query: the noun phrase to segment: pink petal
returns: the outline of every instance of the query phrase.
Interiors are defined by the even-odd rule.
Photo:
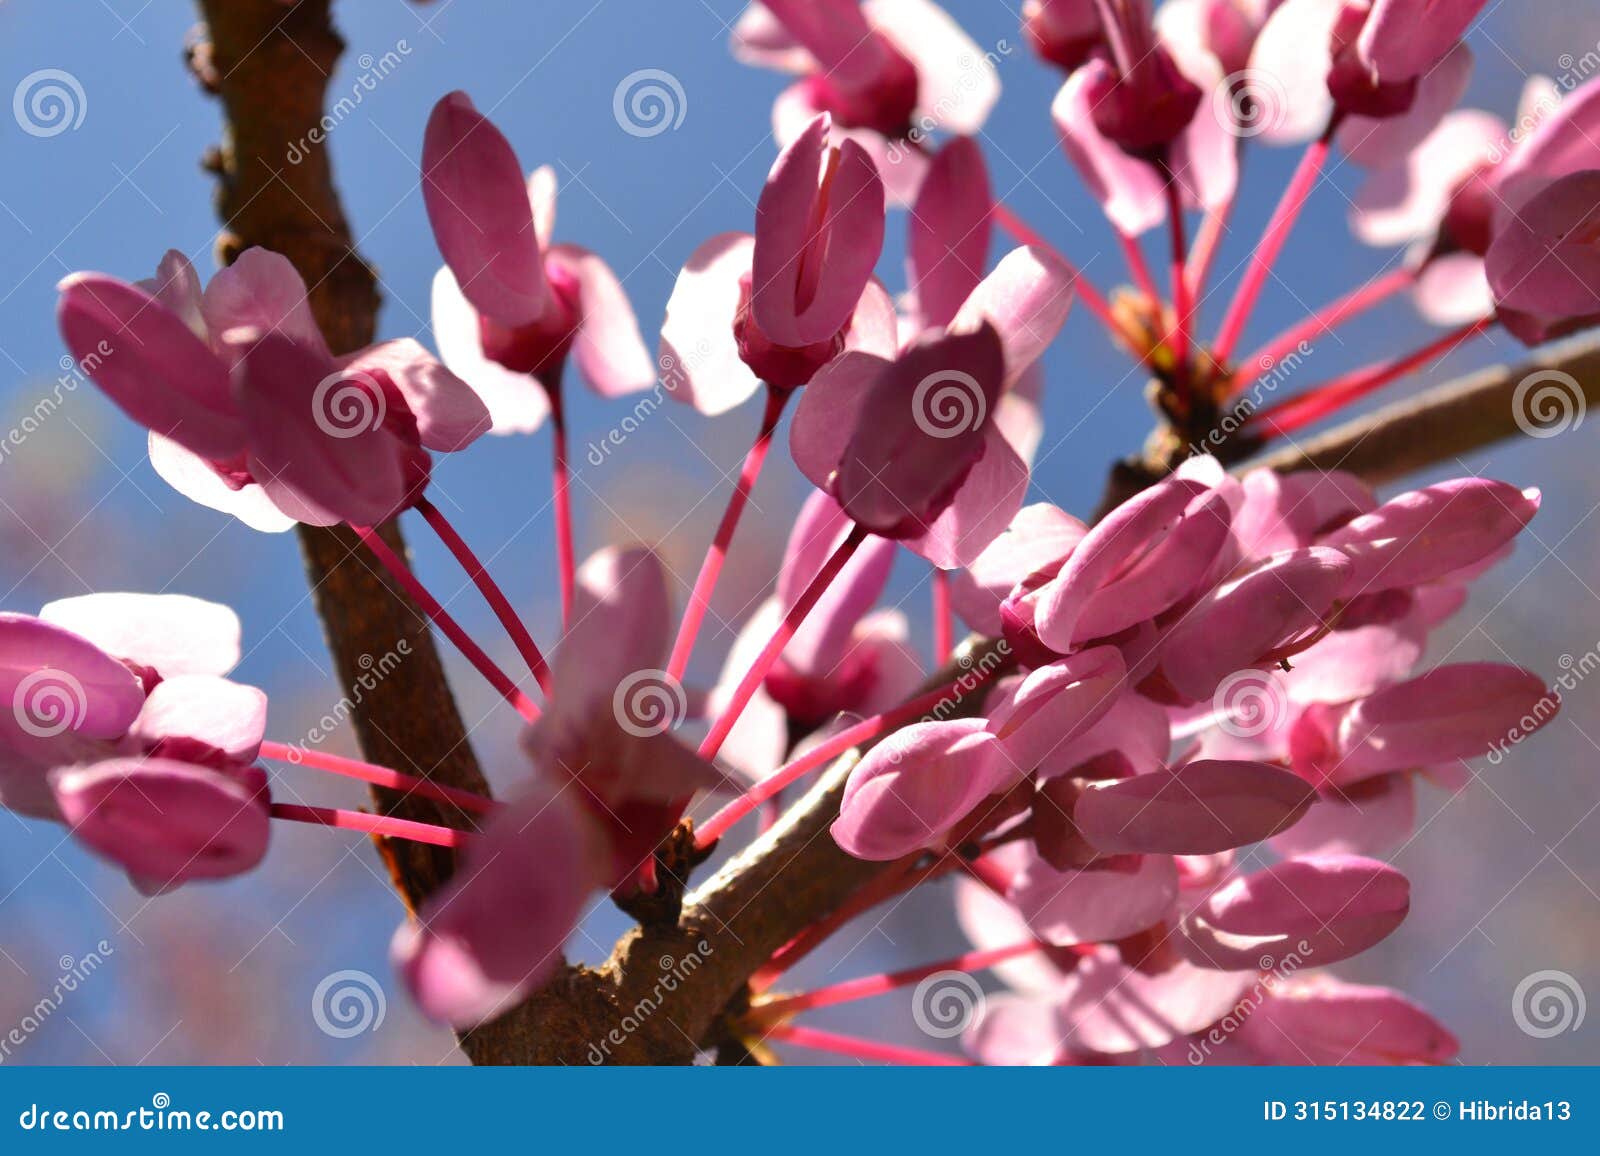
[[[1072,302],[1075,275],[1049,253],[1030,245],[1010,251],[963,302],[950,328],[966,332],[986,320],[999,333],[1005,352],[1006,389],[1010,389],[1043,353],[1063,327]]]
[[[228,606],[185,595],[104,592],[55,600],[40,609],[39,619],[86,638],[108,654],[152,668],[165,677],[181,675],[225,675],[239,662],[241,627],[236,613]]]
[[[989,704],[989,729],[1000,741],[1001,748],[1023,774],[1042,764],[1056,749],[1089,731],[1113,706],[1125,688],[1125,668],[1120,654],[1115,648],[1102,646],[1085,650],[1029,673],[1003,702]]]
[[[1506,326],[1524,342],[1535,343],[1582,326],[1600,312],[1600,244],[1595,243],[1600,221],[1600,172],[1591,171],[1561,177],[1525,201],[1510,220],[1503,222],[1485,258],[1487,275]]]
[[[6,733],[16,732],[42,740],[71,732],[84,738],[115,739],[124,734],[143,704],[144,690],[128,668],[90,641],[59,626],[25,615],[0,611],[0,701],[7,709],[0,711]]]
[[[277,333],[325,356],[329,355],[327,344],[311,312],[307,288],[291,262],[281,254],[259,247],[247,248],[231,264],[221,268],[206,287],[201,304],[207,329],[214,337],[234,328],[250,328]]]
[[[1008,529],[996,537],[967,567],[952,576],[952,605],[971,629],[996,638],[1003,632],[999,606],[1015,586],[1037,570],[1066,556],[1088,531],[1082,522],[1047,502],[1025,506],[1014,515]]]
[[[1250,471],[1242,480],[1245,502],[1233,521],[1233,532],[1243,556],[1257,558],[1312,545],[1318,536],[1376,508],[1377,501],[1364,481],[1343,471],[1302,471],[1285,475],[1264,468]]]
[[[1097,758],[1114,753],[1124,758],[1133,774],[1144,774],[1165,765],[1172,745],[1172,736],[1167,710],[1135,692],[1122,695],[1092,727],[1074,739],[1058,744],[1038,766],[1041,780],[1069,773]]]
[[[1379,80],[1385,83],[1402,81],[1429,71],[1458,43],[1488,0],[1374,0],[1357,42],[1358,54]]]
[[[443,452],[460,451],[490,429],[492,422],[488,409],[471,387],[449,370],[413,339],[403,338],[370,346],[336,362],[351,375],[380,370],[386,372],[399,390],[417,424],[421,442],[426,448]]]
[[[1529,181],[1545,181],[1573,173],[1600,168],[1600,80],[1591,78],[1550,109],[1544,106],[1549,100],[1548,94],[1535,94],[1529,114],[1536,118],[1534,131],[1513,151],[1496,174],[1498,182],[1508,190]]]
[[[1400,847],[1414,833],[1416,817],[1416,798],[1413,774],[1400,773],[1376,776],[1344,788],[1337,788],[1319,793],[1310,808],[1294,827],[1271,838],[1271,849],[1285,857],[1325,855],[1381,855]]]
[[[201,284],[198,276],[187,256],[178,250],[167,250],[159,263],[154,277],[140,280],[137,284],[178,317],[204,341],[207,333],[206,323],[201,312]]]
[[[227,775],[199,765],[162,758],[138,759],[113,759],[59,773],[54,788],[62,814],[78,841],[127,870],[143,891],[162,891],[189,880],[225,878],[251,870],[264,858],[270,836],[265,774],[256,769],[242,776]]]
[[[213,461],[234,457],[243,447],[244,432],[230,395],[226,367],[182,319],[141,288],[102,274],[79,272],[61,281],[57,318],[64,340],[80,368],[134,421]]]
[[[1139,856],[1134,870],[1114,868],[1060,872],[1038,857],[1032,858],[1012,882],[1006,896],[1022,913],[1032,934],[1052,944],[1063,945],[1104,942],[1124,938],[1158,925],[1171,914],[1178,895],[1178,875],[1172,857],[1163,855]]]
[[[1434,258],[1422,270],[1413,292],[1413,300],[1420,314],[1432,324],[1443,326],[1460,326],[1491,314],[1495,308],[1495,301],[1487,277],[1483,258],[1471,253],[1461,252]]]
[[[1378,170],[1394,165],[1397,158],[1403,158],[1429,137],[1464,94],[1471,75],[1473,60],[1470,49],[1458,43],[1440,62],[1420,78],[1414,100],[1406,112],[1396,116],[1379,119],[1351,116],[1342,123],[1336,135],[1337,144],[1350,160],[1359,165]]]
[[[871,536],[857,550],[804,620],[783,654],[784,661],[802,674],[823,678],[840,667],[857,624],[877,602],[887,582],[896,551],[895,542]],[[777,581],[777,597],[785,612],[793,606],[852,528],[850,519],[830,496],[817,490],[804,502],[788,541]]]
[[[1092,784],[1079,800],[1072,816],[1085,837],[1098,849],[1109,854],[1209,855],[1259,842],[1292,826],[1312,803],[1311,788],[1302,778],[1271,764],[1241,761],[1197,760],[1172,771],[1159,771],[1105,784]]]
[[[777,159],[758,202],[752,266],[751,315],[764,334],[776,344],[797,348],[829,339],[848,323],[882,248],[884,224],[884,191],[872,159],[850,139],[841,143],[831,177],[821,190],[817,183],[827,168],[829,119],[822,115]]]
[[[250,763],[258,756],[265,729],[267,713],[267,696],[256,688],[211,675],[191,674],[166,678],[151,691],[129,733],[152,749],[162,742],[177,742],[177,749],[183,749],[185,740],[201,743],[237,762]]]
[[[452,271],[446,266],[436,273],[432,287],[432,324],[443,362],[471,387],[490,413],[493,434],[531,433],[541,427],[549,414],[548,398],[542,387],[529,375],[509,370],[483,355],[479,315],[463,295]]]
[[[528,192],[520,165],[510,143],[459,90],[442,97],[430,115],[423,142],[422,179],[424,202],[440,251],[469,302],[479,311],[508,327],[529,324],[544,311],[548,293]]]
[[[1061,1030],[1049,1005],[1044,999],[1008,994],[987,997],[981,1007],[981,1015],[970,1024],[962,1035],[962,1045],[965,1052],[981,1064],[1002,1067],[1055,1065],[1062,1050]]]
[[[748,3],[734,26],[729,40],[733,55],[742,63],[793,73],[817,71],[816,59],[793,37],[771,10],[758,2]]]
[[[575,245],[554,245],[549,256],[577,280],[579,314],[572,352],[588,385],[603,397],[616,397],[650,388],[656,380],[656,367],[644,345],[633,310],[621,283],[601,258]]]
[[[1101,135],[1093,120],[1091,92],[1111,81],[1111,67],[1103,60],[1096,57],[1070,75],[1052,104],[1051,113],[1063,150],[1114,227],[1127,236],[1137,236],[1160,224],[1166,216],[1164,184],[1155,167],[1126,153],[1117,145]]]
[[[1346,983],[1324,974],[1302,979],[1297,977],[1260,1004],[1241,1025],[1239,1039],[1272,1063],[1303,1065],[1447,1064],[1456,1058],[1460,1048],[1457,1039],[1431,1015],[1401,994],[1386,988]]]
[[[891,360],[861,352],[846,352],[823,366],[802,392],[790,429],[790,450],[796,466],[818,489],[831,489],[834,472],[839,468],[861,419],[860,415],[871,391],[889,372],[893,364]]]
[[[918,75],[918,122],[958,135],[973,135],[981,129],[1001,92],[995,64],[943,9],[929,0],[863,0],[862,7],[868,21],[912,62]]]
[[[691,405],[704,415],[715,416],[741,405],[760,388],[760,381],[740,358],[733,325],[741,303],[741,279],[750,273],[753,238],[745,233],[722,233],[696,248],[677,278],[661,327],[661,341],[658,361],[668,396]]]
[[[993,201],[981,147],[972,137],[956,137],[941,147],[930,165],[909,218],[908,264],[910,289],[915,295],[920,323],[930,327],[947,325],[983,278],[989,248],[991,228],[989,216]]]
[[[1287,0],[1268,18],[1254,45],[1249,64],[1253,91],[1264,107],[1260,140],[1270,144],[1289,144],[1312,139],[1324,130],[1333,107],[1326,80],[1332,64],[1331,45],[1334,28],[1345,6],[1345,0]]]
[[[1227,970],[1272,966],[1263,959],[1282,960],[1291,949],[1320,967],[1359,954],[1390,935],[1407,916],[1410,900],[1409,880],[1397,870],[1378,861],[1348,855],[1288,860],[1225,884],[1200,903],[1181,923],[1178,943],[1187,957],[1200,967]]]
[[[640,544],[623,547],[607,547],[590,556],[579,569],[571,623],[553,657],[553,677],[563,715],[611,714],[618,687],[633,674],[665,675],[660,669],[669,646],[670,610],[666,573],[656,552]]]
[[[1153,974],[1128,966],[1113,947],[1102,947],[1084,959],[1065,985],[1057,1012],[1064,1044],[1075,1051],[1115,1055],[1160,1047],[1179,1037],[1207,1027],[1232,1011],[1256,978],[1251,971],[1220,972],[1179,962]]]
[[[450,882],[422,909],[420,922],[406,922],[396,931],[390,954],[424,1016],[465,1029],[506,1011],[545,981],[560,963],[563,944],[575,927],[595,876],[582,820],[568,794],[537,783],[528,794],[495,815]]]
[[[541,252],[547,252],[551,247],[557,204],[557,178],[552,165],[542,165],[529,175],[527,186],[531,213],[535,232]]]
[[[1398,245],[1432,238],[1446,214],[1453,193],[1467,177],[1494,159],[1506,140],[1507,127],[1496,116],[1477,110],[1462,110],[1446,114],[1435,129],[1399,163],[1375,169],[1366,178],[1357,193],[1351,213],[1351,230],[1366,244],[1378,246]]]
[[[863,87],[874,79],[883,65],[883,51],[856,0],[767,0],[764,5],[791,39],[805,48],[816,65],[816,70],[827,75],[831,81],[847,88]]]
[[[198,504],[234,517],[249,527],[261,532],[276,533],[285,531],[296,525],[296,521],[277,508],[259,485],[249,484],[237,489],[231,488],[206,460],[171,440],[151,431],[148,436],[148,451],[151,465],[155,472],[177,492]]]
[[[984,450],[963,481],[949,505],[932,520],[925,533],[902,540],[905,546],[940,568],[955,569],[969,564],[1001,534],[1020,508],[1028,486],[1029,470],[997,427],[991,424],[984,432]]]

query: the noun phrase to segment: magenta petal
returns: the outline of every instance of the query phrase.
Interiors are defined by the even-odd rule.
[[[1322,966],[1359,954],[1394,932],[1409,911],[1410,884],[1402,873],[1382,862],[1347,855],[1289,860],[1224,884],[1197,906],[1180,924],[1179,946],[1197,966],[1222,970],[1269,968],[1294,951],[1309,965]]]
[[[981,146],[971,137],[956,137],[941,147],[928,168],[909,219],[908,261],[910,289],[916,299],[918,320],[924,327],[946,326],[984,276],[991,233],[989,215],[993,202]]]
[[[549,415],[548,394],[531,375],[510,370],[490,359],[483,353],[480,316],[464,296],[448,265],[438,269],[432,282],[431,303],[432,324],[441,359],[450,370],[470,386],[489,411],[493,434],[500,435],[535,432]]]
[[[1261,557],[1312,545],[1317,538],[1357,516],[1371,512],[1378,504],[1370,488],[1361,479],[1342,471],[1303,471],[1285,475],[1264,468],[1248,472],[1242,480],[1245,502],[1233,520],[1233,532],[1244,557]]]
[[[403,338],[370,346],[336,363],[351,374],[383,370],[394,382],[416,422],[421,443],[426,448],[443,452],[461,451],[492,427],[489,410],[470,385],[450,371],[414,339]]]
[[[1323,544],[1343,550],[1354,563],[1345,595],[1413,586],[1436,579],[1486,557],[1510,542],[1530,521],[1539,507],[1538,491],[1522,491],[1509,484],[1485,478],[1469,477],[1440,483],[1397,496],[1370,513],[1359,516],[1323,539]]]
[[[1093,726],[1074,739],[1056,746],[1038,766],[1041,780],[1069,773],[1096,758],[1114,753],[1127,761],[1130,770],[1137,775],[1153,771],[1166,764],[1172,744],[1172,731],[1167,710],[1136,692],[1121,696]]]
[[[1338,550],[1316,547],[1280,554],[1220,586],[1179,619],[1163,643],[1160,667],[1172,689],[1186,701],[1195,702],[1210,696],[1227,675],[1272,661],[1271,652],[1322,625],[1338,594],[1347,586],[1352,569],[1349,560]]]
[[[167,250],[159,263],[154,277],[142,279],[136,283],[182,320],[193,331],[204,339],[207,329],[201,310],[202,287],[197,273],[186,255],[177,250]]]
[[[984,432],[984,450],[959,487],[949,505],[933,519],[924,533],[901,540],[906,548],[925,558],[938,568],[954,569],[970,564],[1004,530],[1019,509],[1029,484],[1029,470],[997,426],[991,424]]]
[[[520,164],[509,142],[461,91],[442,97],[430,115],[423,141],[422,184],[424,203],[441,253],[474,308],[503,325],[513,327],[536,321],[545,307],[548,291],[528,191]]]
[[[1125,666],[1117,649],[1103,646],[1082,651],[1029,673],[1005,701],[991,706],[989,728],[999,739],[1001,748],[1022,773],[1031,772],[1059,748],[1084,734],[1112,709],[1125,688]]]
[[[85,638],[60,627],[29,616],[0,612],[0,707],[6,733],[14,727],[21,734],[42,740],[71,732],[87,739],[115,739],[125,733],[144,701],[143,687],[126,666]]]
[[[1375,774],[1485,756],[1523,738],[1546,725],[1560,711],[1559,695],[1547,690],[1540,677],[1520,667],[1496,663],[1465,663],[1440,666],[1412,680],[1390,686],[1355,703],[1340,722],[1337,739],[1339,759],[1329,778],[1342,785]]]
[[[186,762],[160,758],[121,758],[57,773],[54,790],[64,818],[79,841],[125,869],[145,891],[160,891],[190,880],[226,878],[253,869],[265,855],[270,834],[265,775],[257,769],[235,776]]]
[[[790,429],[790,448],[796,467],[819,489],[831,490],[833,478],[859,425],[861,411],[874,387],[887,375],[893,363],[885,358],[862,352],[847,352],[824,365],[802,392]]]
[[[182,744],[184,740],[200,743],[236,762],[249,763],[257,757],[264,734],[267,714],[267,697],[260,689],[210,675],[181,675],[165,679],[151,691],[129,733],[152,749],[164,741]]]
[[[996,787],[995,742],[984,730],[982,719],[917,723],[905,728],[871,749],[851,771],[832,832],[839,846],[857,859],[889,861],[936,843],[942,834],[957,823]]]
[[[963,301],[950,328],[965,331],[987,321],[1000,336],[1005,352],[1006,389],[1010,390],[1057,336],[1070,311],[1076,275],[1051,254],[1030,245],[1010,251]]]
[[[952,575],[952,605],[971,629],[997,638],[1003,630],[999,607],[1015,586],[1046,564],[1060,561],[1088,531],[1082,522],[1045,502],[1019,509],[1005,532],[999,535],[966,568]]]
[[[232,263],[219,270],[205,289],[201,304],[206,327],[213,336],[237,328],[251,328],[266,332],[275,332],[321,354],[328,355],[327,344],[311,312],[307,288],[291,262],[284,255],[258,246],[242,251]]]
[[[846,326],[871,274],[882,246],[884,227],[884,190],[873,161],[855,142],[846,139],[838,148],[837,162],[829,162],[827,139],[830,121],[822,115],[778,158],[758,202],[752,268],[751,314],[765,336],[776,344],[799,348],[829,339]]]
[[[868,23],[857,0],[772,0],[763,4],[792,42],[804,47],[817,71],[825,74],[834,82],[846,88],[856,88],[870,83],[883,65],[883,48]]]
[[[1457,44],[1488,0],[1374,0],[1357,42],[1358,55],[1380,82],[1393,83],[1419,76],[1433,68]]]
[[[1112,69],[1103,59],[1095,58],[1070,75],[1052,104],[1051,113],[1064,151],[1115,228],[1126,236],[1138,236],[1165,220],[1165,185],[1154,166],[1128,155],[1116,144],[1102,136],[1094,122],[1091,92],[1112,82]]]
[[[667,395],[713,417],[746,401],[760,387],[760,381],[740,357],[733,329],[742,298],[741,279],[750,274],[753,239],[749,234],[732,232],[714,236],[694,250],[676,280],[661,326],[661,340],[658,361]]]
[[[332,363],[279,335],[247,335],[241,340],[246,349],[237,367],[235,391],[239,409],[248,426],[253,475],[279,503],[305,502],[354,525],[377,525],[413,501],[427,475],[426,452],[387,411],[401,399],[391,399],[373,374],[333,368]]]
[[[1559,178],[1526,200],[1509,219],[1502,222],[1484,260],[1488,279],[1506,326],[1526,343],[1534,343],[1589,323],[1600,311],[1600,246],[1594,241],[1600,218],[1600,172],[1588,171]]]
[[[569,793],[538,783],[527,794],[495,814],[451,881],[422,909],[420,923],[408,921],[396,931],[390,955],[425,1016],[458,1027],[471,1027],[510,1009],[522,996],[538,987],[559,965],[564,942],[575,927],[595,877],[583,822]]]
[[[40,609],[40,619],[71,631],[92,642],[108,654],[149,667],[166,677],[186,674],[225,675],[237,665],[241,651],[241,626],[236,613],[228,606],[185,595],[102,592],[52,601]]]
[[[240,453],[245,433],[231,398],[225,365],[183,320],[141,288],[102,274],[79,272],[61,281],[57,318],[65,343],[80,367],[131,419],[211,460],[225,460]]]
[[[1012,882],[1006,896],[1026,918],[1029,929],[1040,938],[1057,946],[1118,940],[1158,925],[1172,913],[1179,889],[1177,868],[1169,855],[1140,856],[1134,871],[1114,868],[1060,872],[1040,858],[1032,858]]]
[[[1470,50],[1458,43],[1441,61],[1420,78],[1412,105],[1402,114],[1381,119],[1353,116],[1344,121],[1336,135],[1337,146],[1356,164],[1378,171],[1393,166],[1429,137],[1458,102],[1465,91],[1471,75],[1473,60]]]
[[[1460,1042],[1429,1013],[1396,991],[1381,987],[1350,984],[1323,974],[1305,979],[1297,978],[1262,1002],[1240,1026],[1239,1040],[1269,1062],[1290,1065],[1318,1064],[1331,1066],[1401,1064],[1447,1064],[1457,1057]]]
[[[1508,190],[1526,180],[1549,180],[1572,173],[1600,168],[1600,80],[1592,78],[1563,98],[1551,111],[1535,96],[1530,111],[1536,125],[1532,133],[1513,151],[1495,175],[1501,187]]]
[[[1301,777],[1270,764],[1244,761],[1199,760],[1170,771],[1158,771],[1088,788],[1078,801],[1072,817],[1083,834],[1098,850],[1111,854],[1209,855],[1259,842],[1292,826],[1312,803],[1312,789]]]
[[[656,366],[644,345],[632,306],[617,276],[600,257],[575,245],[559,244],[550,248],[550,258],[576,280],[578,293],[578,318],[572,353],[588,385],[603,397],[617,397],[649,388],[656,381]]]

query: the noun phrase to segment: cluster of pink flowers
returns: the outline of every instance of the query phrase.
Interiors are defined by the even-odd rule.
[[[594,252],[555,239],[553,171],[526,172],[507,138],[460,92],[439,100],[422,136],[421,190],[443,263],[432,288],[439,361],[409,338],[335,357],[311,316],[305,285],[283,256],[252,248],[203,288],[186,258],[170,252],[150,282],[78,273],[61,283],[61,333],[107,396],[149,431],[152,463],[178,491],[260,529],[348,524],[522,718],[531,778],[501,804],[377,766],[265,741],[265,696],[223,678],[238,659],[238,623],[226,609],[175,597],[91,596],[0,619],[1,688],[20,704],[53,680],[68,691],[51,716],[0,718],[0,798],[19,813],[60,820],[147,891],[248,870],[265,854],[271,817],[462,847],[462,870],[395,934],[393,958],[426,1014],[461,1027],[492,1019],[545,982],[596,888],[625,899],[659,891],[657,851],[703,792],[736,796],[694,832],[702,849],[844,750],[876,740],[851,771],[832,837],[899,883],[959,872],[958,913],[977,950],[962,966],[997,967],[1013,987],[965,1037],[980,1062],[1083,1062],[1186,1054],[1257,989],[1251,1017],[1204,1052],[1241,1062],[1440,1062],[1455,1054],[1451,1034],[1399,994],[1314,973],[1386,938],[1408,913],[1408,881],[1380,859],[1411,834],[1418,776],[1459,787],[1466,762],[1554,714],[1540,678],[1518,667],[1464,662],[1416,671],[1428,638],[1536,513],[1538,491],[1470,477],[1379,501],[1360,479],[1338,473],[1236,475],[1198,455],[1091,526],[1049,503],[1024,505],[1040,430],[1041,359],[1078,299],[1182,401],[1234,395],[1233,349],[1324,159],[1335,146],[1369,173],[1354,222],[1365,240],[1418,245],[1402,277],[1343,299],[1290,334],[1330,327],[1408,286],[1430,316],[1479,332],[1497,321],[1530,342],[1600,318],[1597,86],[1565,99],[1512,147],[1484,114],[1454,112],[1472,59],[1461,41],[1482,0],[1028,0],[1023,27],[1038,55],[1067,74],[1052,110],[1063,148],[1122,240],[1136,288],[1110,301],[993,195],[976,137],[999,94],[980,49],[929,0],[768,0],[748,7],[732,38],[740,58],[798,75],[773,108],[780,153],[759,194],[752,231],[715,235],[688,256],[650,355],[620,280]],[[653,387],[709,416],[765,394],[765,415],[675,633],[666,570],[647,545],[610,546],[579,566],[573,553],[563,383],[568,360],[603,398]],[[427,495],[432,454],[550,425],[564,635],[547,660],[508,601]],[[713,688],[680,684],[742,511],[792,399],[788,449],[814,490],[797,518],[772,597],[749,616]],[[1253,138],[1312,141],[1212,343],[1196,340],[1193,314],[1239,181],[1241,148]],[[372,528],[414,508],[481,589],[527,665],[532,696],[464,632]],[[473,832],[268,801],[264,756],[450,801],[484,820]],[[903,612],[877,607],[902,546],[933,572],[935,667],[951,657],[955,616],[989,640],[997,665],[928,685]],[[1418,364],[1404,358],[1310,390],[1248,427],[1261,440],[1324,416]],[[908,282],[898,299],[875,277],[891,209],[908,207]],[[1173,236],[1170,302],[1146,269],[1138,237],[1166,222]],[[752,1005],[774,1036],[804,1042],[785,1016],[835,998],[815,993]],[[813,944],[804,935],[777,956],[757,992]],[[995,224],[1023,242],[989,266]],[[1183,224],[1190,209],[1208,214],[1192,248]]]

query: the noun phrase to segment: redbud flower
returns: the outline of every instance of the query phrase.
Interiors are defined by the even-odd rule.
[[[1499,231],[1485,258],[1485,268],[1502,324],[1525,343],[1534,344],[1584,328],[1600,320],[1600,180],[1600,171],[1589,170],[1558,178],[1525,201]]]

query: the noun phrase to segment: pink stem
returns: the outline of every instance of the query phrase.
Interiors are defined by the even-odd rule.
[[[1252,313],[1267,278],[1281,251],[1296,220],[1308,198],[1330,151],[1331,139],[1339,119],[1337,113],[1320,139],[1308,146],[1269,221],[1225,317],[1212,350],[1213,359],[1220,364],[1228,361]]]
[[[496,801],[470,792],[434,783],[429,780],[384,767],[308,748],[269,741],[261,743],[260,752],[262,757],[308,767],[427,798],[450,803],[468,812],[484,814],[493,812],[499,805]]]
[[[918,1066],[975,1066],[972,1062],[963,1058],[907,1047],[876,1042],[846,1035],[791,1024],[773,1025],[765,1031],[765,1037],[786,1042],[794,1046],[862,1059],[882,1061],[895,1064]]]
[[[1232,382],[1235,392],[1247,384],[1257,373],[1269,371],[1289,352],[1369,310],[1415,283],[1416,271],[1401,267],[1359,287],[1312,314],[1267,342],[1254,353],[1240,361],[1240,369]]]
[[[755,440],[747,454],[733,492],[700,569],[683,616],[667,667],[668,675],[680,679],[687,668],[692,651],[738,524],[753,487],[761,472],[791,390],[776,390],[768,386],[762,422]]]
[[[1404,357],[1362,368],[1332,380],[1304,394],[1251,414],[1245,427],[1265,437],[1288,435],[1410,373],[1427,362],[1446,355],[1462,344],[1491,327],[1497,319],[1488,316],[1458,328]]]
[[[1187,365],[1189,357],[1190,312],[1192,307],[1186,275],[1187,250],[1181,193],[1175,177],[1162,165],[1167,180],[1166,187],[1171,243],[1170,276],[1174,315],[1174,325],[1170,338],[1173,356],[1180,386],[1187,392],[1188,380]]]
[[[1074,289],[1077,296],[1116,338],[1122,331],[1103,295],[1088,281],[1082,272],[1002,202],[996,202],[992,209],[993,218],[1003,229],[1023,244],[1035,246],[1048,253],[1072,273],[1074,280]]]
[[[440,510],[427,497],[421,497],[414,506],[423,516],[484,596],[526,663],[541,688],[548,695],[551,690],[550,668],[526,627],[503,592]]]
[[[474,839],[473,833],[393,817],[339,809],[280,803],[270,805],[271,817],[282,819],[453,848],[465,847]]]
[[[1200,298],[1203,294],[1216,255],[1230,219],[1234,202],[1232,197],[1218,209],[1208,213],[1205,217],[1195,239],[1186,268],[1186,279],[1191,300]]]
[[[984,970],[1002,962],[1043,949],[1047,945],[1031,940],[999,948],[968,952],[950,959],[902,970],[853,979],[811,991],[772,999],[753,1009],[753,1014],[761,1019],[785,1017],[803,1011],[876,996],[919,982],[934,974],[951,971],[963,973]]]
[[[1161,300],[1160,295],[1145,259],[1139,241],[1117,230],[1117,236],[1125,255],[1130,272],[1140,292],[1153,304],[1158,305]]]
[[[778,769],[725,806],[697,828],[697,846],[706,847],[722,836],[726,831],[769,799],[810,772],[856,746],[897,728],[923,715],[959,691],[963,695],[972,692],[987,676],[987,670],[968,674],[923,694],[892,710],[864,720],[838,733]]]
[[[714,758],[769,670],[805,618],[866,537],[866,531],[856,525],[833,553],[784,618],[737,687],[726,708],[713,725],[699,749],[700,757],[707,760]]]
[[[351,526],[353,530],[380,562],[438,628],[498,692],[529,722],[539,717],[539,709],[488,656],[428,592],[407,566],[371,527]]]
[[[935,566],[932,577],[934,652],[934,664],[941,667],[948,659],[953,649],[954,624],[951,597],[951,581],[949,572]]]
[[[563,400],[560,385],[546,386],[551,408],[553,443],[552,483],[560,596],[563,630],[570,625],[576,585],[576,569],[570,497],[570,480],[566,426]]]

